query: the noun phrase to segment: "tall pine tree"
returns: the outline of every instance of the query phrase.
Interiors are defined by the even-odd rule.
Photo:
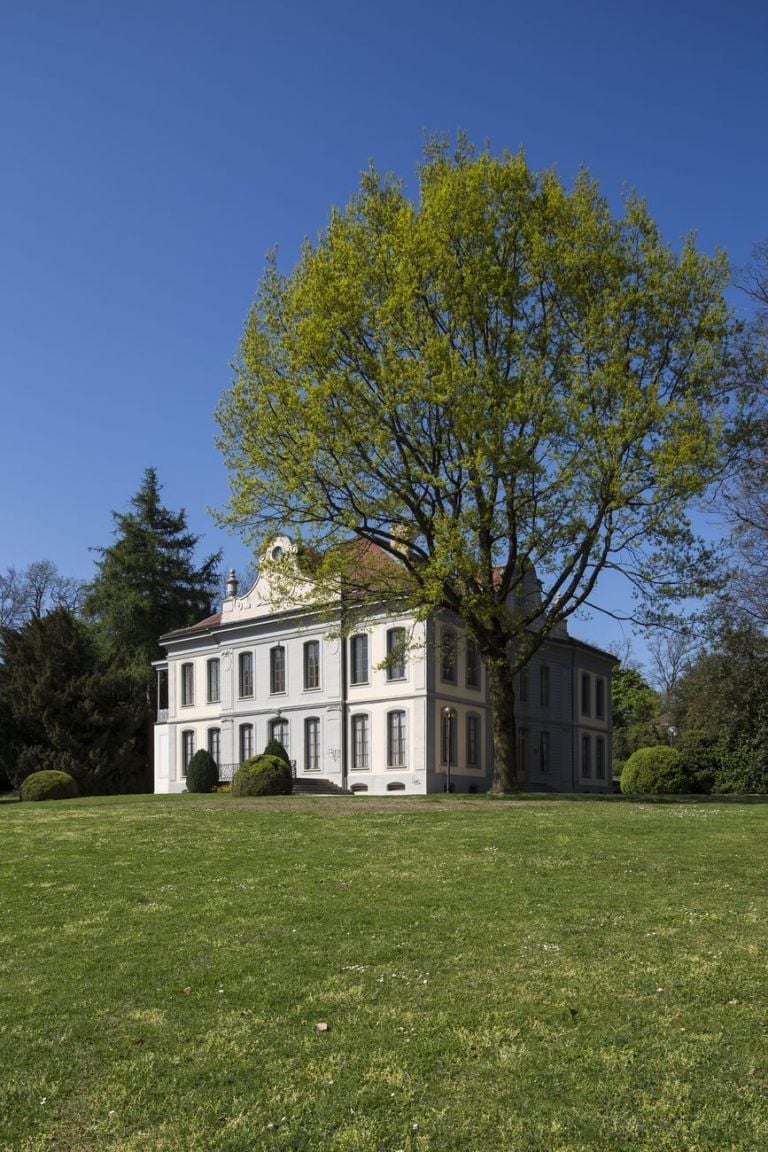
[[[130,674],[144,702],[146,720],[143,752],[148,765],[151,759],[154,694],[154,676],[151,663],[163,655],[157,641],[160,635],[175,628],[185,627],[210,614],[217,593],[220,552],[209,556],[198,567],[194,555],[199,538],[188,530],[185,510],[174,513],[161,504],[157,470],[147,467],[140,488],[131,501],[131,510],[115,514],[115,542],[99,551],[98,572],[86,600],[85,611],[95,621],[103,652],[113,667]],[[147,785],[152,780],[148,770]]]

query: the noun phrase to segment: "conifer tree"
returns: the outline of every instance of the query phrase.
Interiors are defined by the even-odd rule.
[[[197,567],[193,556],[200,537],[188,532],[185,510],[174,513],[162,505],[156,468],[146,468],[141,486],[131,501],[131,511],[113,513],[116,539],[109,547],[99,549],[98,574],[92,585],[86,601],[86,611],[97,623],[103,646],[117,664],[144,676],[149,675],[151,662],[162,655],[157,639],[165,632],[192,624],[210,614],[217,591],[220,552],[208,557]]]
[[[98,573],[86,599],[85,612],[95,623],[101,651],[113,669],[130,675],[144,710],[145,723],[140,745],[147,767],[147,786],[151,788],[151,735],[154,718],[154,674],[151,662],[163,656],[158,640],[163,633],[192,624],[210,614],[217,593],[220,553],[210,555],[198,567],[194,555],[199,538],[188,530],[185,510],[174,512],[163,506],[160,497],[161,488],[155,468],[146,468],[140,488],[132,498],[130,511],[113,513],[116,539],[111,546],[99,549]]]

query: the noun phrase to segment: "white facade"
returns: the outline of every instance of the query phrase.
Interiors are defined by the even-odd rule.
[[[486,674],[459,619],[444,613],[425,622],[410,615],[380,609],[342,638],[339,622],[309,607],[299,588],[291,609],[275,608],[276,594],[266,574],[241,598],[233,583],[219,613],[197,625],[161,637],[168,658],[156,666],[167,682],[167,700],[161,700],[155,730],[155,792],[183,792],[187,763],[196,749],[207,748],[219,765],[221,779],[228,779],[244,758],[262,751],[271,737],[280,738],[293,762],[295,777],[322,779],[343,789],[374,794],[488,790],[492,775],[490,715]],[[610,790],[610,656],[568,638],[564,630],[535,657],[519,690],[518,725],[522,786],[560,790]]]

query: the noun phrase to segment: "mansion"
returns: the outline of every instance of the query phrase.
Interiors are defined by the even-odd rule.
[[[155,792],[183,792],[187,766],[196,750],[206,748],[218,764],[220,780],[229,780],[240,764],[277,738],[288,751],[295,777],[319,779],[346,791],[379,795],[391,793],[485,792],[492,783],[492,745],[488,681],[479,653],[460,618],[442,611],[422,622],[406,610],[373,608],[350,634],[299,594],[291,606],[278,596],[265,571],[242,596],[231,572],[221,611],[195,625],[171,632],[159,638],[168,658],[158,662],[158,719],[155,729]],[[521,789],[536,791],[612,791],[610,705],[611,670],[616,661],[610,654],[570,637],[561,624],[521,672],[517,687],[518,778]],[[275,557],[293,548],[289,539],[273,541]],[[531,572],[526,596],[538,596],[538,586]]]

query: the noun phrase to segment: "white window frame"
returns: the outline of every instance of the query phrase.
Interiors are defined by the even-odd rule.
[[[397,626],[387,630],[387,656],[386,677],[389,682],[406,680],[408,672],[406,647],[407,631],[403,626]],[[397,655],[392,656],[393,652]]]
[[[369,683],[370,674],[369,653],[369,638],[367,633],[358,633],[350,637],[350,685],[363,685]]]
[[[269,658],[270,668],[270,695],[282,695],[286,694],[287,674],[287,664],[286,647],[282,644],[278,644],[270,648]]]
[[[252,698],[255,693],[254,660],[253,652],[248,651],[239,653],[238,658],[238,692],[239,698]]]
[[[206,675],[207,703],[220,703],[221,697],[220,658],[209,658],[206,664]]]
[[[395,709],[387,712],[387,767],[392,768],[404,769],[407,765],[407,712],[403,709]]]
[[[370,770],[370,718],[368,713],[356,713],[351,716],[351,767],[353,771]]]
[[[188,766],[195,753],[196,745],[196,734],[194,729],[186,729],[181,731],[181,759],[182,777],[186,778]]]
[[[303,648],[303,685],[305,691],[315,691],[320,689],[320,640],[314,639],[305,642]],[[314,671],[314,677],[310,677],[310,671]],[[314,678],[315,683],[309,682]]]
[[[305,718],[304,725],[304,765],[305,771],[312,772],[320,770],[320,718],[315,716]]]
[[[194,662],[186,662],[181,665],[181,707],[193,707],[194,703],[195,687]]]
[[[255,745],[255,727],[253,723],[249,722],[239,724],[238,737],[238,745],[240,760],[241,764],[253,757]]]

